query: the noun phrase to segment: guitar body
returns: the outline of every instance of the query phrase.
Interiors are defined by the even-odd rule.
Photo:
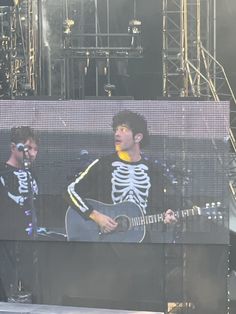
[[[152,224],[163,223],[164,218],[164,214],[148,215],[144,216],[138,205],[132,202],[127,201],[122,203],[114,204],[105,204],[91,199],[87,199],[87,202],[96,210],[112,218],[118,223],[118,227],[111,233],[102,233],[98,225],[91,220],[85,220],[77,211],[70,207],[68,209],[66,213],[65,221],[67,237],[67,241],[79,241],[102,242],[133,242],[135,243],[143,241],[146,234],[147,225]],[[222,213],[220,203],[216,207],[214,206],[202,208],[195,206],[193,208],[181,210],[174,213],[177,219],[178,220],[196,216],[205,216],[208,222],[213,222],[218,224],[224,222],[224,217]]]
[[[102,242],[142,242],[145,236],[146,232],[146,225],[132,226],[131,218],[139,217],[143,215],[138,205],[132,202],[125,202],[117,204],[104,204],[104,203],[89,199],[86,200],[93,208],[102,213],[110,217],[118,222],[118,226],[116,230],[110,233],[102,233],[99,227],[96,223],[91,220],[86,220],[75,210],[71,207],[69,207],[66,213],[65,221],[67,237],[68,241],[79,241]]]

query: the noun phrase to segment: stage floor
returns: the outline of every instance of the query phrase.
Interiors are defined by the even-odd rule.
[[[60,306],[48,305],[28,304],[12,303],[8,303],[0,302],[0,314],[42,314],[46,313],[57,314],[96,314],[100,313],[105,314],[165,314],[161,312],[139,311],[116,310],[108,309],[85,308],[80,307]]]

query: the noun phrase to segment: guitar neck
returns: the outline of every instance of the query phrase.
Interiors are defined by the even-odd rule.
[[[160,214],[146,215],[131,218],[131,222],[133,226],[137,226],[144,225],[154,224],[162,222],[164,222],[165,216],[165,214],[163,213],[158,213]],[[200,216],[201,214],[201,209],[198,207],[196,206],[190,209],[179,210],[174,212],[175,217],[178,219],[184,218],[192,216]]]

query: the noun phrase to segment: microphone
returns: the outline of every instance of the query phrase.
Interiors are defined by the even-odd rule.
[[[22,143],[18,143],[17,145],[16,143],[16,147],[19,152],[27,152],[28,151],[28,147],[26,146]]]
[[[82,149],[79,153],[79,156],[82,157],[87,157],[89,154],[87,150],[86,149]]]

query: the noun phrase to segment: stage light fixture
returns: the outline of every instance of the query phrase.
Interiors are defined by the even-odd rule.
[[[104,89],[106,93],[107,91],[108,97],[110,97],[112,96],[112,92],[116,89],[116,86],[113,84],[108,83],[104,85]]]
[[[136,19],[133,19],[129,21],[128,32],[129,33],[135,35],[131,37],[131,46],[140,46],[140,40],[139,36],[141,33],[141,25],[142,25],[141,21]],[[136,41],[135,39],[136,37]]]
[[[64,28],[64,34],[68,35],[69,34],[71,33],[71,29],[74,25],[74,20],[70,19],[66,19],[63,24]]]

